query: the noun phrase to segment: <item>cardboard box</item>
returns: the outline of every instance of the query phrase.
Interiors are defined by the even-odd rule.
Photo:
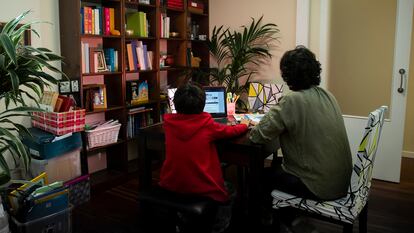
[[[82,150],[79,148],[64,154],[60,156],[55,157],[51,159],[47,159],[43,160],[32,158],[30,167],[29,172],[29,177],[35,177],[41,173],[46,171],[49,183],[52,183],[56,181],[62,181],[64,182],[75,178],[80,176],[81,174],[80,151]]]

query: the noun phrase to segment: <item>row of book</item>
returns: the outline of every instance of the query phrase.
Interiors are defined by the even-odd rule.
[[[148,126],[153,124],[154,122],[152,117],[151,114],[152,109],[150,108],[148,109],[144,107],[139,107],[141,108],[137,108],[131,109],[129,110],[129,114],[127,126],[127,137],[129,138],[133,138],[137,136],[138,136],[140,128]]]
[[[108,71],[112,72],[116,72],[119,70],[118,55],[118,51],[113,48],[107,48],[103,49],[98,47],[91,47],[89,43],[82,42],[81,45],[82,72],[83,73],[93,73],[106,72]]]
[[[153,51],[148,51],[148,49],[147,45],[142,42],[143,41],[134,40],[130,42],[132,43],[128,43],[126,44],[127,56],[127,67],[129,71],[142,70],[151,70],[153,69],[153,65],[154,55]]]
[[[80,8],[81,28],[81,34],[106,35],[111,35],[111,31],[115,30],[115,12],[114,8],[103,7],[99,6],[85,6]]]
[[[72,110],[76,104],[73,98],[61,95],[59,95],[59,93],[51,91],[44,91],[43,94],[42,98],[40,100],[40,104],[39,104],[42,109],[48,112],[66,112]]]
[[[169,38],[170,30],[170,17],[169,17],[165,14],[161,14],[160,19],[160,26],[161,38]]]
[[[139,11],[140,12],[135,12],[127,14],[126,19],[126,30],[130,30],[131,34],[131,35],[135,36],[144,37],[148,37],[149,35],[149,27],[150,23],[148,21],[147,16],[145,12]]]

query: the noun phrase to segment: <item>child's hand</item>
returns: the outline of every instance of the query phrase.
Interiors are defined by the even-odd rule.
[[[240,124],[244,124],[249,127],[250,123],[251,125],[251,120],[243,118],[243,119],[240,120]]]

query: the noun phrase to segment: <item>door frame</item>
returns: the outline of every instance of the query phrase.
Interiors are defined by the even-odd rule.
[[[403,149],[403,143],[408,83],[410,56],[412,20],[414,5],[414,0],[397,0],[397,13],[394,55],[393,75],[391,97],[391,108],[388,109],[390,118],[385,120],[381,140],[378,148],[376,160],[374,166],[373,177],[379,179],[394,182],[400,182],[401,161]],[[322,65],[324,71],[321,75],[321,86],[326,89],[329,81],[326,77],[328,68],[326,65],[328,60],[330,16],[329,14],[330,4],[330,0],[320,0],[320,24],[319,47],[319,59]],[[297,43],[302,45],[309,46],[310,23],[310,5],[308,0],[297,0],[297,24],[301,23],[302,25],[296,27]],[[362,132],[366,125],[367,117],[361,116],[343,115],[352,152],[355,154],[361,138]],[[404,84],[406,92],[400,93],[396,92],[400,84],[400,75],[397,71],[401,68],[407,70]]]

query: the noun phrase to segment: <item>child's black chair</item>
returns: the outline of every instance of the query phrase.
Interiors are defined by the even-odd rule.
[[[172,232],[211,233],[217,210],[217,204],[212,201],[205,198],[197,197],[190,195],[180,194],[163,189],[157,186],[149,190],[140,192],[138,198],[144,219],[144,223],[151,231],[158,232]]]

